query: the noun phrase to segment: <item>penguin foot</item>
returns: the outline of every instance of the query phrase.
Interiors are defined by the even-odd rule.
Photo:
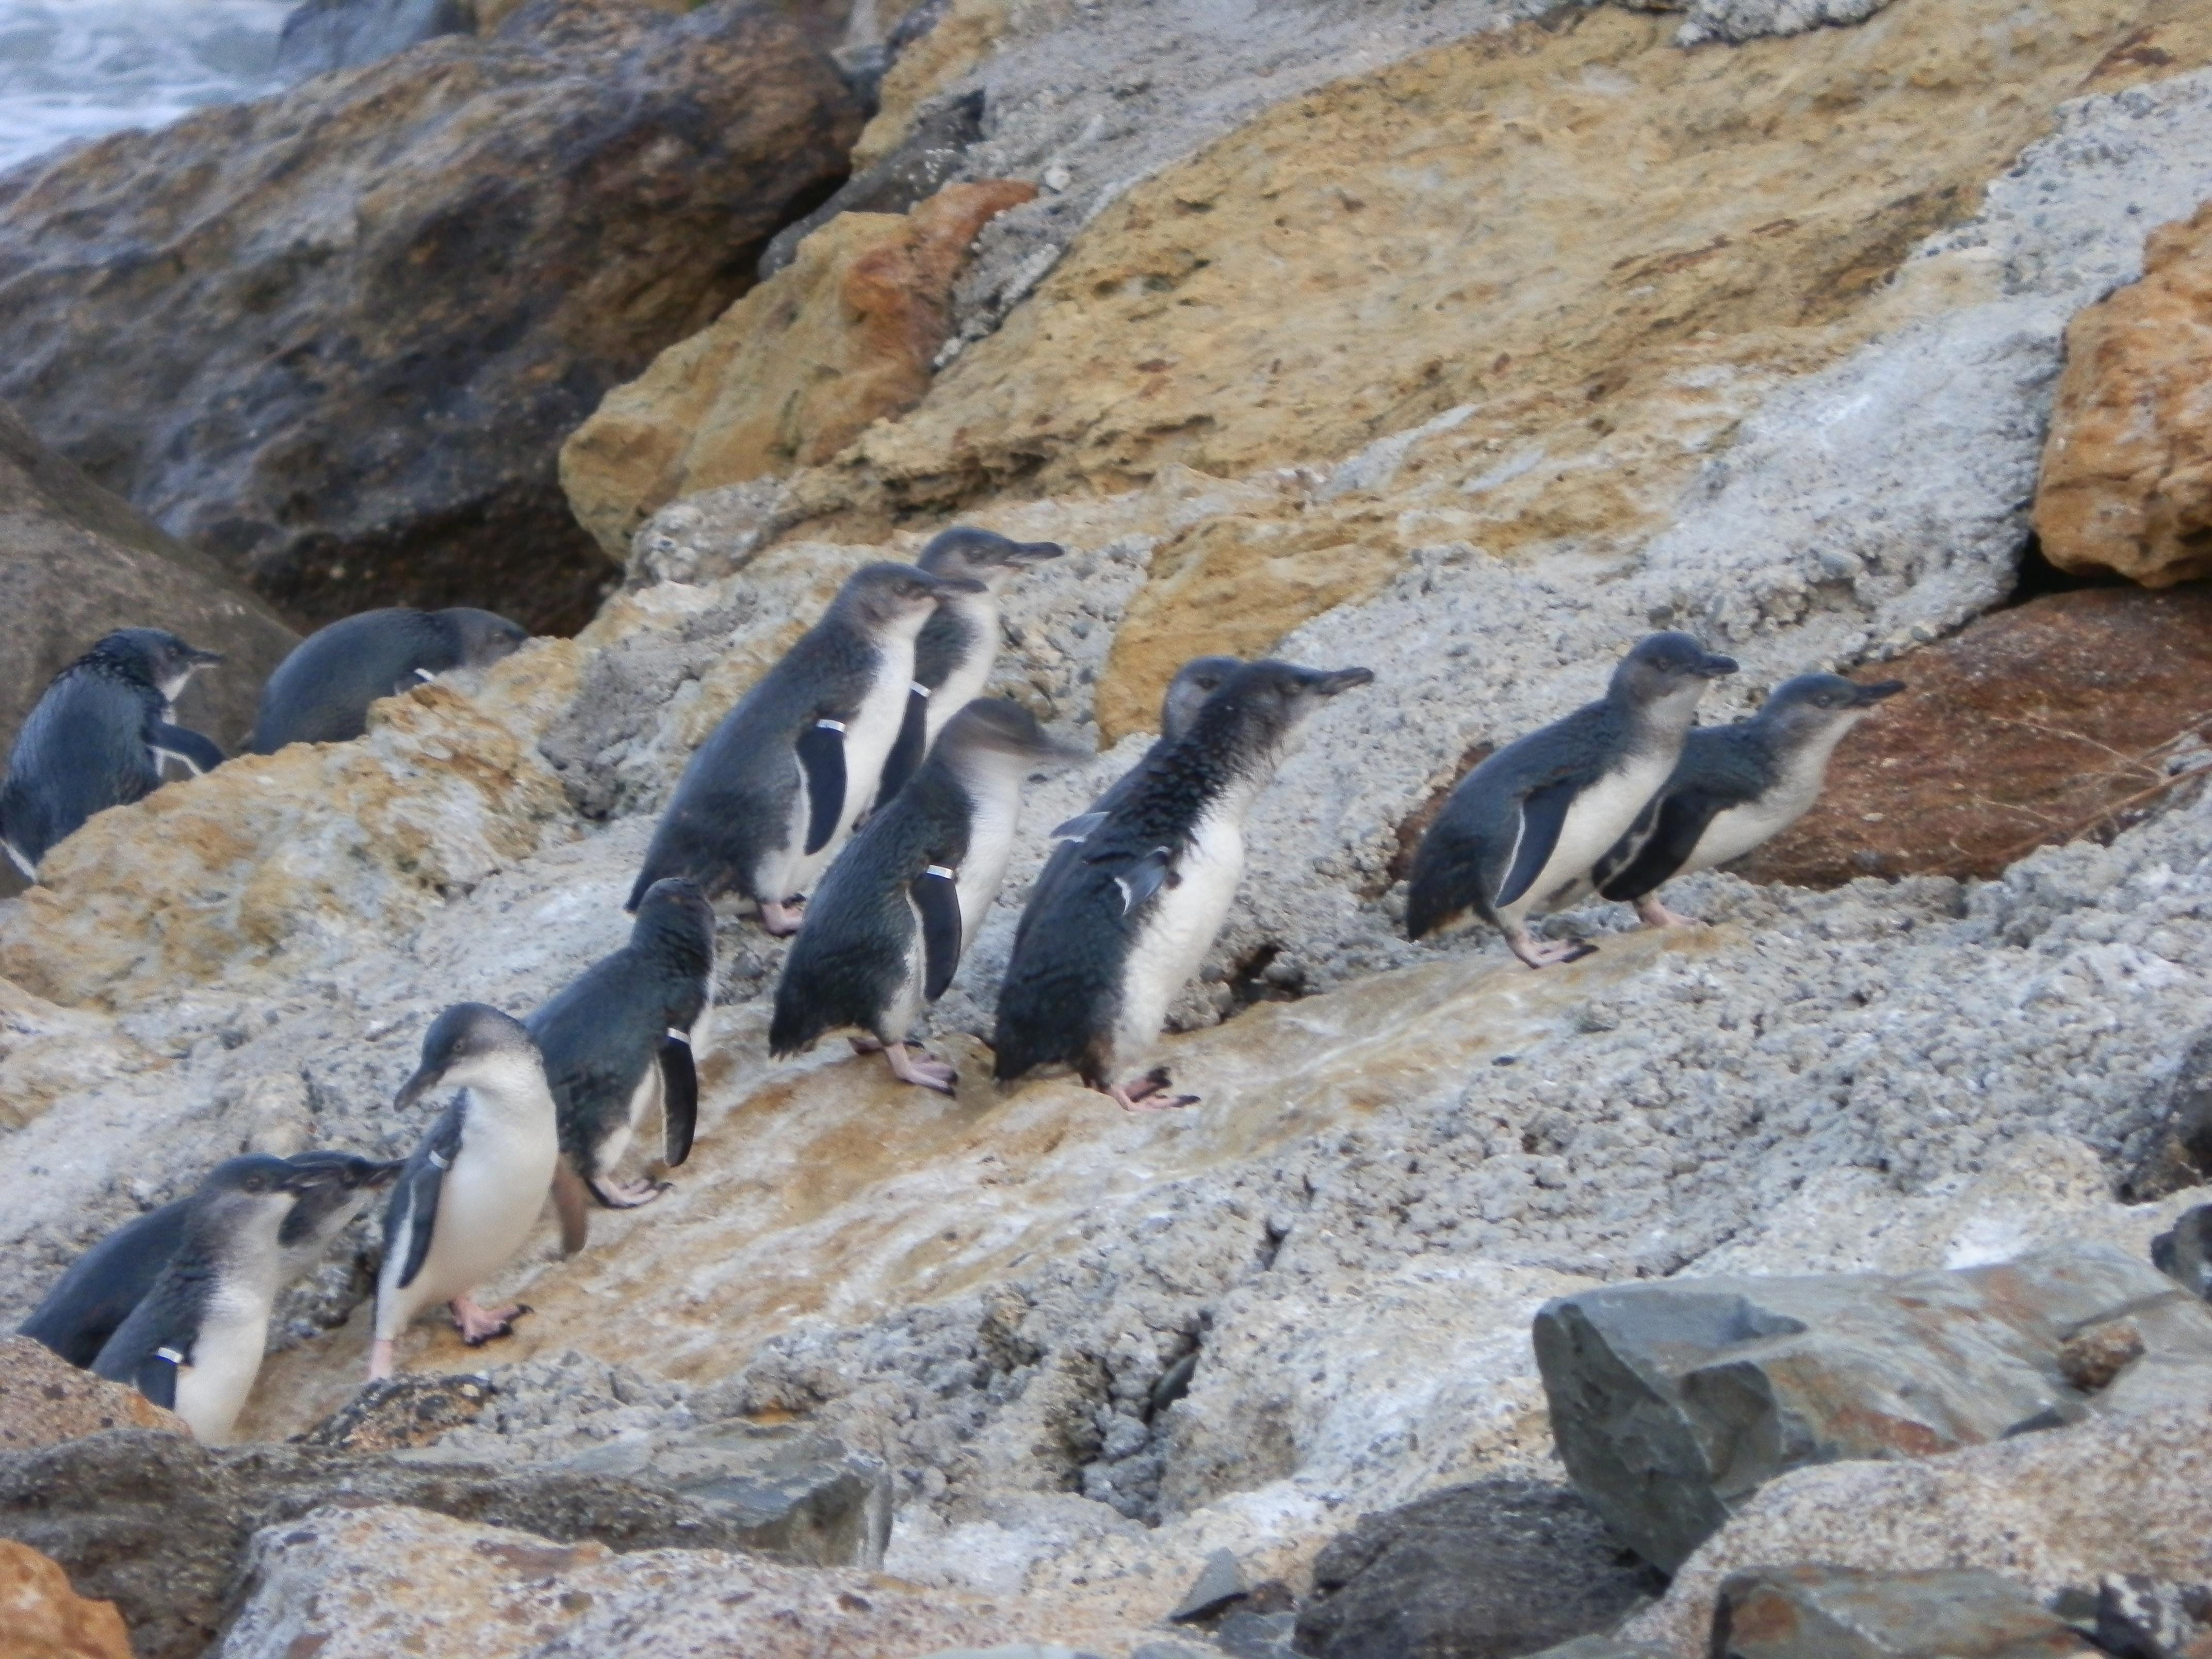
[[[1171,1095],[1166,1092],[1172,1086],[1170,1070],[1164,1066],[1156,1067],[1128,1085],[1115,1085],[1107,1091],[1122,1109],[1129,1111],[1152,1111],[1175,1109],[1197,1103],[1199,1097],[1193,1095]]]
[[[1571,963],[1596,953],[1597,948],[1595,945],[1578,939],[1539,941],[1523,929],[1508,936],[1508,943],[1516,956],[1533,970],[1557,963]]]
[[[1672,911],[1654,892],[1635,901],[1636,913],[1644,927],[1656,928],[1704,925],[1701,919]]]
[[[853,1035],[848,1038],[854,1053],[862,1055],[883,1052],[886,1047],[881,1040],[870,1035]]]
[[[911,1051],[904,1042],[884,1045],[884,1050],[894,1075],[901,1080],[950,1095],[954,1092],[957,1079],[957,1070],[950,1064],[930,1056],[925,1052]]]
[[[760,919],[763,929],[773,937],[783,938],[796,934],[803,922],[804,898],[795,898],[781,902],[763,901],[759,904]]]
[[[395,1367],[395,1341],[391,1339],[378,1339],[373,1341],[369,1364],[368,1381],[373,1382],[391,1377]]]
[[[517,1304],[498,1310],[484,1310],[466,1295],[453,1298],[449,1304],[465,1346],[474,1347],[513,1334],[514,1321],[533,1310],[526,1304]]]
[[[649,1204],[672,1188],[672,1182],[639,1179],[628,1182],[609,1182],[594,1180],[586,1183],[593,1195],[603,1206],[613,1209],[635,1208]]]

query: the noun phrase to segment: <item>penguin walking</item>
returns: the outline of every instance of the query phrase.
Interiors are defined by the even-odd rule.
[[[283,1158],[251,1154],[220,1164],[188,1201],[175,1249],[152,1285],[100,1348],[92,1367],[98,1376],[135,1385],[146,1398],[182,1417],[200,1441],[226,1444],[260,1369],[283,1260],[279,1236],[304,1184],[318,1177]]]
[[[904,719],[913,683],[915,639],[941,601],[981,592],[984,585],[969,578],[939,578],[909,566],[878,562],[850,576],[821,620],[746,694],[693,756],[657,829],[625,908],[635,911],[654,882],[672,875],[688,878],[710,899],[733,890],[757,903],[763,928],[779,937],[798,931],[798,906],[811,880],[834,856],[872,799]]]
[[[1527,929],[1526,917],[1559,908],[1588,893],[1590,872],[1659,791],[1675,765],[1703,691],[1710,680],[1736,672],[1733,659],[1709,653],[1686,633],[1669,632],[1646,636],[1617,665],[1603,698],[1508,744],[1482,762],[1455,788],[1416,854],[1408,894],[1407,936],[1417,940],[1468,909],[1503,931],[1514,953],[1531,969],[1578,958],[1596,948],[1578,941],[1538,942]]]
[[[894,795],[915,772],[945,725],[985,689],[999,645],[999,597],[1014,576],[1039,563],[1062,556],[1066,550],[1054,542],[1021,543],[981,528],[954,526],[933,538],[915,560],[918,568],[940,577],[966,579],[981,583],[981,592],[956,594],[941,602],[916,639],[914,678],[898,738],[885,763],[876,799],[879,805]]]
[[[1199,967],[1225,919],[1243,865],[1243,819],[1325,700],[1374,678],[1365,667],[1325,672],[1266,659],[1240,667],[1202,706],[1188,731],[1143,767],[1127,795],[1085,838],[1079,860],[1060,884],[1034,896],[1001,989],[994,1039],[996,1078],[1008,1083],[1041,1066],[1064,1062],[1127,1110],[1188,1103],[1188,1097],[1163,1097],[1169,1081],[1163,1067],[1127,1086],[1115,1079],[1156,1041],[1174,994]]]
[[[197,1200],[195,1194],[159,1206],[114,1231],[80,1255],[61,1275],[18,1332],[40,1341],[75,1366],[89,1368],[104,1346],[152,1288],[180,1247]],[[277,1289],[288,1286],[319,1262],[331,1242],[347,1226],[376,1190],[391,1183],[401,1164],[329,1152],[307,1152],[283,1160],[295,1171],[295,1201],[278,1233]]]
[[[371,1381],[391,1375],[397,1338],[418,1312],[435,1301],[448,1301],[465,1341],[471,1347],[509,1333],[523,1305],[487,1310],[474,1301],[473,1291],[499,1272],[526,1243],[554,1181],[558,1160],[556,1113],[538,1048],[522,1024],[485,1005],[465,1002],[445,1010],[425,1034],[420,1066],[394,1099],[400,1111],[441,1085],[459,1086],[460,1092],[405,1162],[386,1209],[370,1364]],[[580,1240],[563,1239],[572,1251]]]
[[[1816,673],[1795,677],[1776,688],[1753,717],[1725,726],[1692,729],[1666,784],[1593,872],[1597,891],[1608,899],[1632,902],[1646,927],[1691,924],[1695,919],[1677,915],[1662,903],[1656,890],[1668,879],[1717,866],[1752,851],[1803,816],[1820,797],[1831,757],[1842,738],[1878,703],[1906,689],[1901,681],[1859,684],[1835,674]]]
[[[454,608],[429,612],[408,608],[386,608],[345,617],[310,635],[289,653],[264,685],[248,752],[268,755],[291,743],[348,742],[364,734],[369,705],[459,666],[485,666],[513,653],[529,640],[527,630],[505,617],[481,609]]]
[[[611,1208],[633,1208],[657,1199],[670,1183],[648,1180],[618,1182],[611,1176],[640,1124],[657,1108],[662,1118],[664,1162],[676,1167],[688,1158],[696,1129],[697,1087],[695,1057],[703,1048],[711,1006],[715,924],[711,907],[691,882],[673,877],[653,884],[639,905],[629,944],[599,962],[530,1017],[525,1026],[539,1048],[556,1109],[561,1150],[568,1167],[599,1203]]]
[[[100,810],[140,799],[161,784],[162,761],[173,758],[198,775],[222,764],[222,750],[206,737],[171,723],[174,700],[196,672],[223,660],[219,653],[201,650],[161,629],[128,629],[109,633],[51,682],[16,735],[0,791],[0,843],[25,876],[32,878],[46,853]]]
[[[896,1078],[950,1094],[957,1079],[950,1064],[908,1050],[912,1029],[925,1006],[940,997],[995,899],[1012,851],[1024,778],[1038,765],[1079,759],[1083,752],[1053,742],[1026,708],[1008,700],[975,700],[959,711],[929,751],[919,773],[862,828],[825,875],[782,969],[769,1034],[771,1052],[778,1057],[806,1049],[827,1030],[859,1027],[881,1045]]]

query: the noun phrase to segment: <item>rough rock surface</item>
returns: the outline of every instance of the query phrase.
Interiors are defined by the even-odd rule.
[[[726,0],[674,18],[632,0],[535,0],[487,38],[447,37],[365,70],[318,78],[275,100],[201,112],[158,131],[123,133],[20,167],[0,182],[0,280],[8,287],[0,389],[41,437],[173,533],[215,553],[289,612],[316,624],[375,604],[483,605],[544,630],[573,631],[614,574],[566,514],[554,472],[554,448],[605,391],[722,309],[748,283],[752,257],[789,210],[837,179],[859,113],[834,67],[790,16]]]
[[[78,1597],[61,1567],[36,1551],[7,1538],[0,1538],[0,1659],[131,1659],[131,1646],[121,1616],[112,1603]]]
[[[2196,367],[2212,347],[2212,205],[2185,220],[2155,229],[2145,246],[2143,277],[2075,316],[2067,331],[2067,364],[2058,385],[2035,507],[2035,523],[2047,556],[2063,570],[2115,572],[2155,588],[2212,574],[2212,404]]]
[[[471,0],[304,0],[285,19],[276,50],[277,71],[297,80],[337,70],[373,64],[421,42],[444,35],[475,33],[477,16]]]
[[[191,1437],[182,1419],[146,1400],[136,1389],[110,1382],[74,1367],[34,1340],[17,1335],[0,1336],[0,1452],[22,1451],[117,1428],[143,1428]]]
[[[2093,1659],[2101,1650],[2044,1607],[2026,1588],[1991,1573],[1974,1569],[1869,1574],[1825,1565],[1767,1567],[1734,1576],[1723,1584],[1718,1598],[1711,1651],[1727,1659]]]
[[[2158,1121],[2145,1148],[2121,1187],[2122,1196],[2136,1201],[2150,1201],[2202,1183],[2212,1174],[2212,1031],[2198,1033],[2185,1050],[2178,1066],[2161,1082],[2153,1108]]]

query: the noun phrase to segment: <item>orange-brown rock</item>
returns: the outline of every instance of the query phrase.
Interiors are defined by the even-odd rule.
[[[980,228],[1000,211],[1034,198],[1036,186],[1023,181],[991,180],[949,185],[906,215],[843,213],[803,241],[793,263],[737,302],[713,325],[663,352],[640,379],[614,391],[562,449],[561,477],[578,518],[614,557],[625,557],[631,533],[647,514],[677,495],[829,460],[874,421],[912,409],[929,388],[933,358],[951,331],[951,287]]]
[[[1885,666],[1911,688],[1849,736],[1831,763],[1826,794],[1814,811],[1740,866],[1749,878],[1826,887],[1866,874],[1943,873],[1962,878],[1993,876],[2033,847],[2094,831],[2161,798],[2172,784],[2163,765],[2175,740],[2212,726],[2212,587],[2195,586],[2155,593],[2112,587],[2047,596],[1978,620],[1957,635]]]
[[[2203,369],[2212,353],[2212,203],[2185,222],[2160,227],[2146,241],[2143,278],[2078,313],[2067,331],[2067,363],[2058,386],[2035,505],[2035,521],[2045,556],[2063,570],[2116,572],[2154,588],[2212,574],[2212,382]]]
[[[0,1659],[131,1659],[131,1650],[123,1619],[112,1602],[86,1600],[76,1595],[64,1570],[40,1552],[11,1540],[0,1539]]]
[[[0,1452],[21,1451],[116,1428],[152,1429],[190,1437],[183,1419],[147,1401],[137,1390],[76,1369],[32,1338],[13,1335],[0,1339]]]

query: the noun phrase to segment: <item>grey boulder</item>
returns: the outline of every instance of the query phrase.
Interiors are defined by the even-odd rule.
[[[1950,1570],[1881,1573],[1819,1565],[1757,1569],[1729,1577],[1721,1587],[1710,1650],[1714,1659],[2091,1659],[2100,1652],[2078,1632],[2044,1608],[2027,1588],[1982,1570]]]
[[[476,15],[468,0],[306,0],[284,19],[276,58],[277,70],[296,80],[333,70],[373,64],[426,40],[449,34],[475,33]]]

